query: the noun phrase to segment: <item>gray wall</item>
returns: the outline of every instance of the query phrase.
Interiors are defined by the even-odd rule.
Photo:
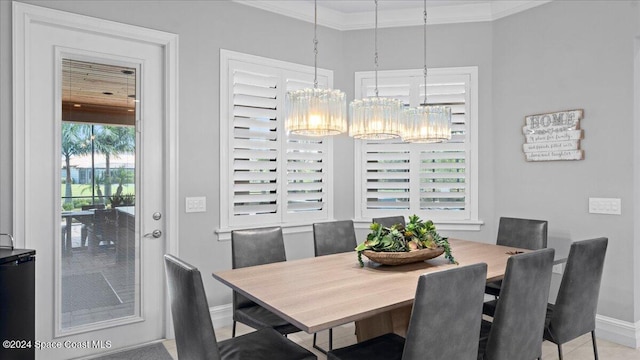
[[[493,122],[490,129],[495,135],[493,168],[495,196],[495,216],[512,215],[549,220],[549,246],[562,250],[568,248],[570,242],[600,236],[610,237],[603,278],[598,314],[632,322],[637,320],[634,310],[633,250],[635,246],[633,227],[634,212],[633,201],[633,136],[634,118],[633,81],[634,37],[637,33],[637,4],[625,1],[607,2],[597,1],[554,2],[493,22]],[[569,109],[584,109],[584,119],[580,121],[586,138],[580,143],[586,158],[582,161],[541,162],[526,163],[522,152],[524,116]],[[588,214],[588,197],[622,198],[622,216]]]
[[[548,219],[552,246],[566,252],[571,241],[602,235],[610,238],[599,313],[625,321],[636,322],[633,291],[639,282],[633,275],[635,246],[633,228],[633,135],[633,115],[634,37],[637,33],[638,15],[635,2],[554,2],[494,22],[429,26],[429,67],[479,66],[479,179],[480,219],[486,222],[480,232],[451,232],[446,235],[488,242],[494,242],[498,217],[506,215]],[[219,48],[309,65],[313,64],[312,44],[313,30],[310,24],[226,1],[24,1],[34,4],[179,34],[180,155],[180,207],[187,196],[207,196],[207,213],[180,214],[180,256],[200,268],[204,274],[230,267],[230,243],[218,241],[214,231],[219,226],[219,147]],[[525,115],[574,108],[585,108],[583,149],[586,153],[585,161],[528,163],[523,160],[521,128]],[[320,27],[319,66],[334,70],[334,85],[353,99],[354,71],[373,70],[373,46],[371,30],[342,32]],[[11,224],[11,43],[10,39],[11,5],[9,1],[0,0],[0,231],[10,230]],[[421,27],[380,29],[380,70],[422,67]],[[342,219],[353,218],[353,141],[345,135],[335,138],[335,218]],[[589,215],[586,201],[590,197],[621,197],[623,216]],[[311,233],[285,236],[287,254],[290,259],[313,256]],[[211,279],[204,277],[210,306],[227,304],[231,301],[230,290]]]

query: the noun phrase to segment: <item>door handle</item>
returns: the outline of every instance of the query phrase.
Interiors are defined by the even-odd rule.
[[[10,238],[11,242],[11,247],[9,247],[13,250],[15,246],[15,241],[13,235],[8,233],[0,233],[0,236],[6,236]],[[1,247],[6,247],[4,246],[0,246]]]
[[[154,230],[150,233],[144,234],[145,239],[146,238],[150,238],[152,237],[154,238],[158,238],[162,236],[162,231],[158,229],[157,229],[155,230]]]

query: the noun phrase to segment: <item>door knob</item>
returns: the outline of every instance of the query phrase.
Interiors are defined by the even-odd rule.
[[[145,234],[144,237],[148,238],[152,237],[154,238],[158,238],[162,236],[162,231],[158,229],[154,230],[150,233]]]

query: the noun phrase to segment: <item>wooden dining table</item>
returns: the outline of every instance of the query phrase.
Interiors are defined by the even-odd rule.
[[[460,265],[452,264],[442,256],[422,262],[396,266],[380,265],[369,261],[363,256],[365,267],[359,265],[356,252],[343,253],[214,272],[213,277],[306,332],[313,333],[356,321],[356,334],[359,342],[390,331],[405,335],[419,275],[482,262],[487,264],[487,281],[500,280],[504,275],[508,258],[517,252],[528,252],[529,250],[450,238],[451,252]]]

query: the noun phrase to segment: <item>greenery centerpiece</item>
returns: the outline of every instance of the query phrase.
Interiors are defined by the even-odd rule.
[[[371,232],[367,236],[367,240],[360,244],[355,249],[358,254],[358,261],[361,267],[363,267],[362,254],[367,250],[371,250],[377,252],[408,252],[426,249],[432,249],[443,248],[446,260],[447,259],[452,263],[458,264],[451,252],[451,248],[447,238],[442,236],[436,231],[436,227],[431,220],[423,221],[416,215],[411,215],[406,226],[396,224],[390,227],[384,227],[378,223],[371,224],[370,228]]]

